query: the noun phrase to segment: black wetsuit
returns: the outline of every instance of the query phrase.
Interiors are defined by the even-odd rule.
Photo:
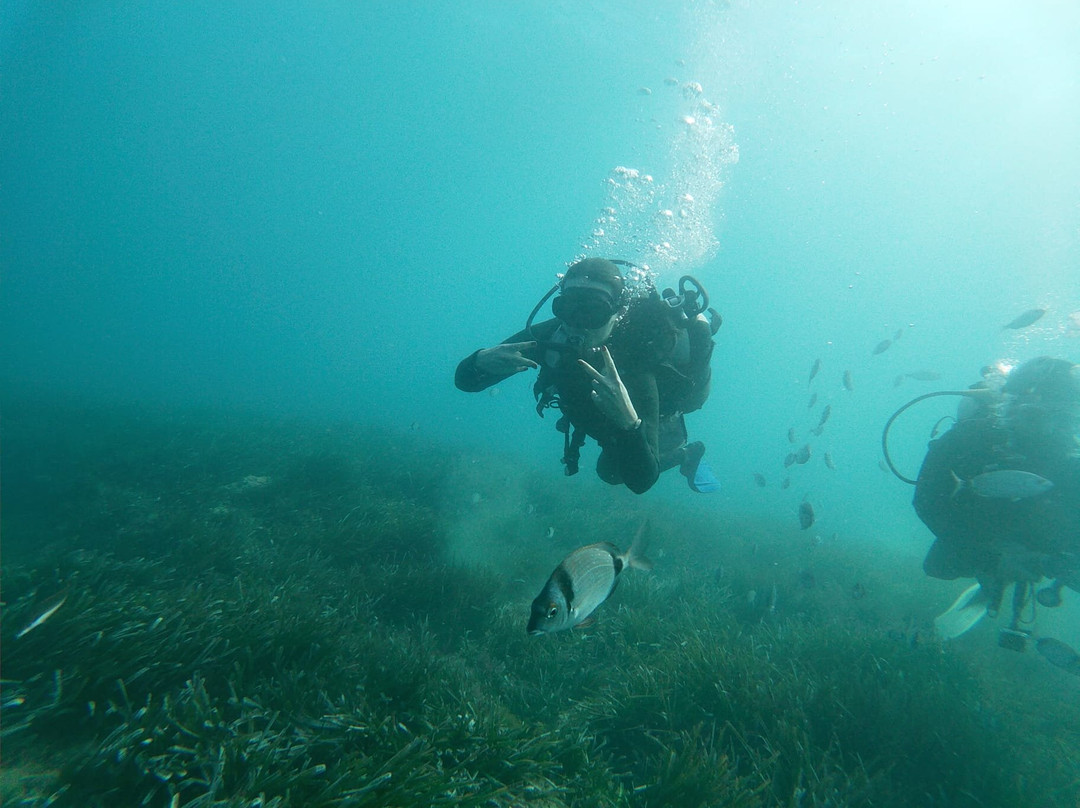
[[[598,442],[603,449],[596,470],[603,480],[613,484],[623,483],[637,494],[652,488],[662,471],[681,462],[681,448],[687,438],[681,415],[699,408],[708,396],[710,375],[709,363],[713,345],[711,330],[704,319],[690,321],[688,332],[690,348],[687,362],[676,367],[672,355],[678,339],[673,328],[649,341],[620,339],[620,329],[633,329],[635,311],[633,307],[606,343],[640,420],[641,427],[627,431],[617,427],[597,409],[591,397],[591,378],[576,362],[580,356],[596,369],[603,369],[603,360],[598,351],[556,350],[548,345],[558,338],[559,321],[553,319],[534,325],[531,331],[521,331],[507,338],[504,343],[537,341],[539,345],[522,353],[542,367],[534,392],[539,399],[549,388],[557,394],[560,409],[574,427]],[[477,350],[457,366],[455,385],[465,392],[480,392],[510,376],[485,374],[476,367]],[[645,302],[642,310],[654,304]]]
[[[937,537],[923,564],[927,575],[944,579],[975,577],[995,595],[1013,581],[1036,581],[1043,577],[1059,578],[1074,589],[1080,579],[1080,458],[1073,452],[1020,444],[992,415],[960,421],[938,439],[931,442],[919,475],[914,500],[915,512]],[[1035,473],[1055,483],[1051,490],[1033,497],[1014,499],[984,497],[957,483],[997,469],[1013,469]]]

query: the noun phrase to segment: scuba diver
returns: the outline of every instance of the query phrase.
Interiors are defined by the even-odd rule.
[[[1014,585],[1011,623],[999,632],[999,646],[1022,651],[1032,633],[1021,626],[1032,621],[1036,605],[1052,608],[1060,605],[1063,586],[1080,593],[1080,365],[1049,357],[1038,357],[1012,369],[984,368],[982,380],[967,390],[930,393],[908,402],[889,419],[881,439],[888,465],[900,479],[915,485],[914,509],[936,538],[923,563],[925,574],[940,579],[974,578],[978,581],[935,621],[939,635],[948,640],[967,631],[985,615],[996,616],[1008,585]],[[899,474],[888,455],[888,430],[899,415],[917,402],[942,395],[963,396],[955,421],[949,430],[931,440],[916,481]],[[1060,654],[1061,643],[1044,637],[1037,646],[1051,662],[1050,648]],[[1051,583],[1035,592],[1035,587],[1046,578]],[[1075,658],[1070,663],[1080,672]]]
[[[540,417],[551,407],[562,413],[555,427],[564,435],[563,463],[566,476],[578,473],[580,451],[588,435],[599,443],[601,451],[596,467],[598,476],[611,485],[623,484],[639,495],[653,486],[662,471],[678,466],[694,491],[705,493],[719,490],[719,484],[703,457],[706,447],[700,442],[688,443],[684,415],[702,407],[710,392],[712,339],[721,322],[701,284],[689,275],[680,279],[678,293],[669,288],[659,295],[650,282],[629,284],[616,264],[641,269],[628,261],[587,258],[574,263],[531,311],[524,329],[496,346],[476,351],[458,364],[454,384],[464,392],[479,392],[519,372],[540,369],[533,389]],[[554,318],[532,323],[543,304],[556,293],[551,305]]]

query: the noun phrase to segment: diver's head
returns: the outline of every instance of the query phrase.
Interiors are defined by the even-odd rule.
[[[600,258],[586,258],[570,266],[559,284],[559,294],[552,302],[552,311],[569,334],[580,338],[587,347],[596,347],[606,340],[624,308],[625,283],[617,266],[610,261]]]
[[[1030,443],[1042,443],[1049,447],[1055,445],[1074,455],[1080,455],[1080,366],[1065,360],[1042,356],[1028,361],[1013,369],[1008,375],[1003,390],[1007,395],[1004,410],[1006,424],[1018,439]]]
[[[1080,366],[1068,361],[1041,355],[1024,363],[1012,370],[1008,375],[1003,391],[1019,398],[1025,397],[1035,399],[1047,406],[1055,406],[1067,409],[1074,409],[1080,407]]]

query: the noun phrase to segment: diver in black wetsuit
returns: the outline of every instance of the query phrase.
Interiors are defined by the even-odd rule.
[[[562,412],[558,427],[565,435],[563,460],[567,474],[577,473],[578,455],[587,434],[602,446],[596,473],[609,484],[624,484],[637,494],[649,490],[664,470],[677,466],[695,491],[708,492],[720,487],[703,458],[704,444],[688,443],[683,414],[699,409],[708,397],[711,377],[710,360],[720,316],[707,307],[707,298],[697,282],[689,293],[659,295],[650,287],[633,296],[615,262],[591,257],[573,264],[549,295],[559,292],[551,304],[556,318],[528,326],[494,347],[476,351],[459,364],[454,379],[459,390],[479,392],[520,371],[541,370],[534,388],[540,415],[551,406]]]
[[[936,537],[924,561],[924,570],[930,576],[943,579],[976,578],[981,588],[979,595],[991,615],[998,611],[1006,588],[1015,583],[1012,625],[1001,634],[1002,645],[1022,648],[1025,632],[1020,631],[1020,616],[1036,583],[1047,577],[1052,583],[1037,593],[1037,603],[1051,607],[1060,604],[1063,586],[1080,592],[1080,366],[1063,360],[1040,356],[999,377],[989,373],[961,405],[956,425],[930,444],[916,482],[915,511]]]

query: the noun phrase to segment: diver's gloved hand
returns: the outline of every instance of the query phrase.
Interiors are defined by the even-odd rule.
[[[476,354],[475,367],[482,373],[494,376],[504,376],[538,367],[538,363],[522,355],[522,351],[537,346],[535,341],[514,343],[503,343],[491,348],[481,350]]]
[[[591,397],[598,409],[621,429],[632,429],[640,423],[639,417],[606,346],[602,346],[601,351],[604,362],[603,372],[599,371],[584,360],[579,359],[579,364],[593,379]]]

